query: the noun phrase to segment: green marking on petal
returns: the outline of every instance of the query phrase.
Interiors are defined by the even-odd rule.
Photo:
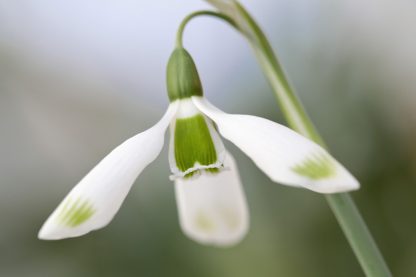
[[[226,226],[229,230],[235,230],[241,225],[241,221],[239,216],[238,218],[238,214],[236,211],[229,208],[225,208],[221,210],[221,212],[222,218]]]
[[[200,171],[201,170],[197,170],[190,172],[184,175],[184,179],[185,178],[187,179],[192,177],[194,176],[198,173],[199,175]]]
[[[325,154],[318,154],[307,158],[299,164],[293,167],[292,166],[292,170],[298,174],[311,179],[316,180],[328,178],[335,174],[335,165],[329,156]]]
[[[205,232],[211,232],[215,229],[215,225],[214,222],[203,212],[201,211],[196,215],[195,220],[195,224],[197,228]]]
[[[68,198],[63,205],[57,219],[61,222],[60,223],[69,227],[75,227],[83,223],[89,219],[95,212],[92,205],[88,200],[84,200],[79,198],[74,201],[70,198]]]
[[[201,174],[201,171],[203,171],[209,174],[214,175],[220,172],[220,169],[218,168],[208,168],[204,169],[197,169],[188,173],[184,175],[184,178],[188,179],[195,176],[196,175]]]
[[[191,117],[177,119],[174,134],[174,153],[177,167],[180,171],[184,172],[189,169],[192,168],[198,164],[202,166],[208,166],[217,163],[217,154],[206,120],[200,113]],[[187,174],[185,177],[192,177],[195,171]],[[205,169],[213,173],[214,173],[216,169]]]
[[[205,172],[213,174],[219,173],[220,171],[220,169],[218,168],[209,168],[205,169]]]

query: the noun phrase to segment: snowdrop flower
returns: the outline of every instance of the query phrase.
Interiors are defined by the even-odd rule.
[[[180,47],[173,52],[168,64],[167,80],[170,105],[161,120],[149,129],[127,140],[111,152],[76,185],[46,221],[39,233],[39,238],[51,240],[80,236],[107,225],[116,214],[135,180],[145,167],[157,158],[163,146],[165,132],[170,125],[169,162],[172,174],[170,178],[174,183],[181,228],[187,236],[201,243],[222,246],[232,245],[240,241],[248,230],[249,218],[247,206],[236,164],[232,156],[225,150],[221,137],[229,140],[251,158],[254,162],[272,181],[286,185],[305,188],[322,193],[334,193],[357,189],[359,185],[355,178],[323,148],[288,128],[266,119],[248,115],[228,114],[216,108],[203,97],[202,87],[194,62],[186,50]]]

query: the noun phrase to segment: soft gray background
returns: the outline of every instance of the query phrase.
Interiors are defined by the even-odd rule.
[[[0,267],[0,276],[315,276],[363,276],[361,271],[339,227],[321,195],[272,183],[234,146],[226,144],[238,161],[251,212],[251,230],[242,243],[228,250],[201,246],[187,239],[179,230],[172,184],[168,179],[169,172],[166,152],[140,176],[117,216],[107,228],[80,238],[56,242],[38,241],[36,235],[42,223],[65,195],[102,157],[125,139],[151,126],[160,118],[168,104],[165,87],[165,65],[172,49],[176,28],[182,18],[193,10],[210,7],[204,2],[171,0],[142,1],[64,0],[16,1],[0,0]],[[337,1],[309,0],[250,1],[242,1],[264,29],[308,111],[334,153],[362,182],[362,189],[353,195],[396,276],[415,276],[416,232],[415,212],[416,118],[415,106],[416,70],[416,5],[414,1],[362,0]],[[228,112],[255,114],[284,123],[269,87],[245,41],[222,22],[207,18],[194,20],[185,32],[185,44],[197,62],[207,98]]]

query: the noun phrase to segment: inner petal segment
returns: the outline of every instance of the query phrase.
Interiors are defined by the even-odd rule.
[[[197,110],[191,116],[188,112],[186,117],[178,117],[172,122],[171,127],[170,164],[175,177],[191,177],[203,170],[206,172],[214,174],[222,167],[225,153],[223,144],[212,122]]]

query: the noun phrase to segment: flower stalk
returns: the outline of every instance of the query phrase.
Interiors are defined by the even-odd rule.
[[[236,1],[229,1],[207,0],[212,4],[218,8],[225,15],[216,16],[223,19],[230,23],[247,38],[254,51],[258,61],[274,92],[280,107],[290,127],[324,147],[326,147],[324,142],[306,112],[298,97],[292,89],[276,56],[270,44],[261,29],[247,11]],[[336,194],[327,194],[326,199],[356,256],[366,276],[373,277],[387,277],[392,275],[381,254],[359,211],[349,193],[338,193]]]
[[[197,11],[190,14],[183,19],[178,28],[176,38],[175,44],[176,48],[183,48],[183,36],[184,30],[189,21],[194,18],[202,15],[216,17],[223,20],[227,22],[235,28],[238,29],[238,27],[234,21],[229,17],[226,15],[222,13],[217,12],[208,10],[200,10],[202,11]]]

